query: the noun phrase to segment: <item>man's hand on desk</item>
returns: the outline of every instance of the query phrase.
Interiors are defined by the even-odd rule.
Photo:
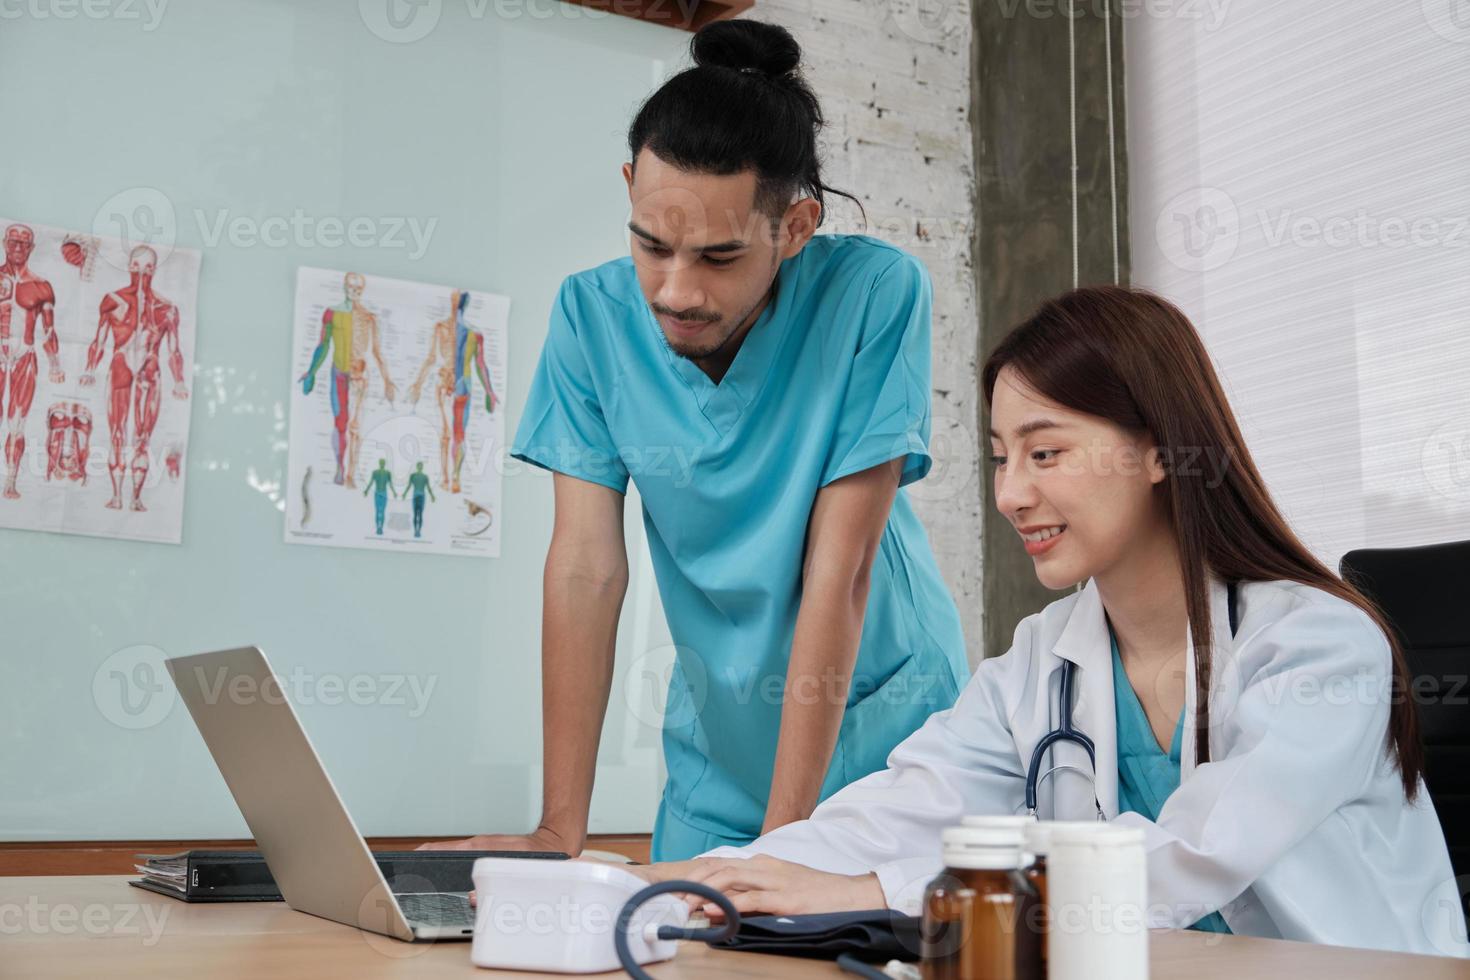
[[[784,861],[765,855],[758,855],[749,859],[705,858],[630,867],[626,869],[651,883],[677,879],[703,883],[726,894],[739,912],[788,915],[883,909],[888,904],[875,874],[851,876],[822,872],[797,863]],[[697,896],[688,896],[685,900],[693,911],[702,910],[713,919],[724,917],[718,907]]]
[[[479,835],[463,839],[425,843],[418,847],[422,850],[479,850],[564,852],[575,858],[582,850],[582,841],[565,836],[550,828],[543,826],[527,835]]]

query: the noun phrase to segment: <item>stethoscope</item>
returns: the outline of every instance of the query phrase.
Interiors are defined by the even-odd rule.
[[[1092,739],[1073,725],[1073,691],[1076,663],[1070,660],[1062,660],[1059,696],[1059,726],[1041,738],[1032,754],[1025,783],[1025,808],[1028,815],[1036,817],[1038,789],[1041,783],[1056,772],[1066,770],[1082,771],[1078,765],[1056,765],[1042,774],[1045,753],[1058,743],[1069,742],[1080,746],[1085,750],[1091,766],[1094,789],[1094,803],[1098,820],[1105,819],[1096,795],[1096,768],[1095,747]],[[1231,635],[1235,635],[1238,627],[1236,582],[1227,584],[1228,613]]]

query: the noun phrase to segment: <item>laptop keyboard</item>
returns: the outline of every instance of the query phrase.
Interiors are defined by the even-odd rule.
[[[474,929],[474,910],[465,893],[403,893],[395,896],[405,917],[412,923],[425,926]]]

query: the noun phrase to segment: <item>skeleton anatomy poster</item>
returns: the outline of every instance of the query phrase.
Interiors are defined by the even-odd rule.
[[[199,252],[170,246],[130,245],[122,241],[0,218],[4,262],[0,267],[0,418],[4,425],[4,476],[0,494],[0,526],[171,543],[181,542],[195,329]]]
[[[508,298],[477,290],[431,285],[343,271],[301,268],[298,273],[291,368],[292,385],[285,539],[290,543],[492,557],[499,556]]]

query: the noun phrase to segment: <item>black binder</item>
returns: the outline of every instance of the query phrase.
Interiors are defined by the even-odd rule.
[[[225,851],[191,850],[167,855],[139,854],[140,863],[149,869],[142,879],[128,881],[132,886],[191,903],[279,901],[283,899],[263,857],[256,851]],[[391,887],[396,877],[413,876],[417,886],[427,881],[433,891],[466,892],[472,890],[471,872],[474,861],[481,857],[501,857],[537,860],[568,860],[568,854],[556,852],[506,851],[382,851],[373,855]]]

